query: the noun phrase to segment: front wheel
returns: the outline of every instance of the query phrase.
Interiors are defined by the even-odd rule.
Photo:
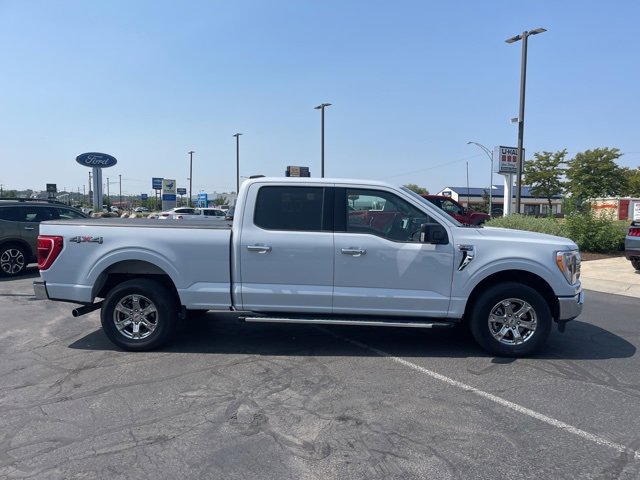
[[[104,332],[114,344],[128,351],[143,351],[155,349],[164,345],[171,337],[176,328],[178,313],[177,301],[173,293],[161,283],[153,280],[145,279],[134,279],[122,283],[109,292],[104,301],[101,312],[101,320]]]
[[[484,292],[474,306],[470,318],[470,326],[473,337],[483,349],[498,356],[519,357],[530,355],[542,347],[551,330],[552,318],[548,304],[542,296],[535,290],[523,284],[509,282],[495,285]]]
[[[634,269],[640,271],[640,257],[632,257],[631,259],[631,263]]]

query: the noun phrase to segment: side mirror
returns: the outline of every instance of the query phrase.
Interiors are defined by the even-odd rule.
[[[442,225],[438,223],[426,223],[421,225],[420,234],[420,243],[439,244],[448,244],[448,237],[446,229]]]

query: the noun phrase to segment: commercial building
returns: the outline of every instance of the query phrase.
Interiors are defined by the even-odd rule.
[[[449,196],[463,205],[478,210],[484,210],[488,204],[489,196],[488,188],[466,187],[446,187],[436,193],[438,195]],[[546,198],[537,197],[532,194],[527,186],[523,186],[521,193],[521,213],[526,215],[545,216],[549,216],[549,204]],[[493,215],[501,215],[504,209],[504,186],[493,185],[491,191],[491,195],[493,207]],[[552,196],[551,209],[551,215],[558,217],[563,216],[563,195]],[[512,200],[512,211],[515,211],[515,196]]]

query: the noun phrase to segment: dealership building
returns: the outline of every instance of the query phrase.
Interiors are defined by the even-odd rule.
[[[454,187],[445,187],[435,194],[450,197],[464,206],[474,209],[483,209],[488,202],[489,198],[488,187],[481,188],[473,187]],[[519,213],[527,215],[549,216],[549,201],[545,198],[537,197],[532,194],[528,186],[523,186],[521,192],[521,208]],[[494,211],[494,215],[500,215],[504,209],[504,186],[493,185],[491,191],[491,197]],[[560,195],[552,196],[551,209],[551,216],[563,216],[562,206],[564,197]],[[515,196],[512,205],[512,212],[515,212]]]

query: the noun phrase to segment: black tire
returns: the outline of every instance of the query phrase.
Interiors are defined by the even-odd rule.
[[[124,282],[111,290],[105,298],[101,311],[101,321],[104,332],[112,343],[127,351],[145,351],[159,348],[167,343],[173,335],[178,321],[178,303],[173,292],[157,281],[146,279],[135,279]]]
[[[640,257],[632,257],[631,259],[631,263],[634,269],[638,271],[640,271]]]
[[[497,356],[516,357],[528,356],[540,349],[545,342],[551,330],[552,318],[549,306],[543,297],[535,290],[523,284],[509,282],[495,285],[486,290],[476,302],[472,309],[470,317],[470,327],[472,335],[479,345],[488,352]]]
[[[12,244],[8,244],[0,247],[0,275],[8,277],[14,277],[24,273],[28,263],[27,255],[23,246]]]

